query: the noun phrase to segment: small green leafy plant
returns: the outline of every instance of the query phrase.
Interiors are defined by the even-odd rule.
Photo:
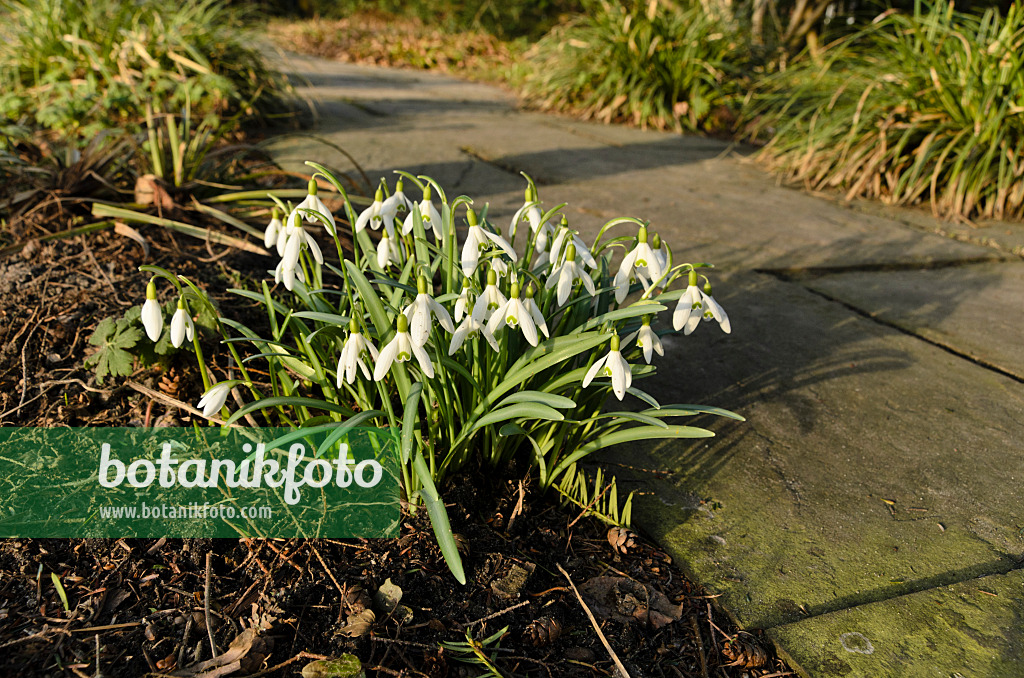
[[[740,420],[740,416],[711,406],[662,404],[632,383],[654,373],[653,354],[663,354],[656,318],[673,304],[672,327],[689,335],[702,321],[716,321],[728,333],[730,319],[712,295],[704,263],[676,263],[671,248],[637,218],[617,218],[603,225],[592,248],[571,229],[560,204],[544,211],[532,180],[506,234],[496,229],[465,195],[451,200],[434,180],[402,172],[391,193],[383,182],[370,205],[357,213],[338,179],[320,164],[308,163],[317,171],[299,205],[280,203],[264,235],[266,246],[281,255],[272,281],[264,280],[260,290],[230,290],[245,302],[264,307],[268,331],[261,333],[218,312],[218,327],[238,378],[213,383],[197,341],[193,341],[206,389],[199,406],[207,417],[221,416],[229,425],[241,420],[330,433],[329,440],[360,424],[390,427],[401,432],[401,485],[411,506],[425,505],[445,559],[460,583],[466,580],[439,490],[450,477],[474,461],[499,470],[518,458],[531,461],[542,489],[555,488],[566,473],[576,479],[575,463],[611,445],[646,439],[709,437],[710,430],[670,422],[706,412]],[[180,298],[170,326],[175,347],[190,339],[191,308],[212,308],[204,292],[188,279],[156,267],[144,266],[154,277],[140,316],[151,340],[163,335],[164,315],[156,301],[156,278],[167,279]],[[343,250],[338,221],[319,198],[317,177],[340,192],[353,234],[351,250]],[[225,406],[228,393],[241,385],[250,401],[231,413]],[[643,409],[603,408],[610,393],[621,402],[629,393]],[[319,239],[333,243],[338,265],[325,258]],[[613,252],[624,250],[620,264],[612,265]],[[411,184],[420,199],[414,201],[404,191]],[[683,289],[669,290],[681,278],[687,281]]]

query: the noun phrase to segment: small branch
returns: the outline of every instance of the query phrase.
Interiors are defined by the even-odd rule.
[[[629,674],[624,667],[601,630],[593,614],[584,601],[568,573],[562,568],[561,564],[555,563],[558,569],[568,581],[579,602],[589,619],[598,636],[623,678],[630,678]]]
[[[532,601],[526,600],[497,612],[469,623],[465,626],[468,629],[476,625],[493,619],[514,610],[529,604]]]
[[[211,569],[212,553],[207,551],[205,563],[204,613],[205,613],[205,623],[207,628],[209,640],[211,648],[212,657],[216,658],[219,654],[215,643],[210,604],[211,580]]]

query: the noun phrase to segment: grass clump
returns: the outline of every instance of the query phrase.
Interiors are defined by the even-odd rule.
[[[147,103],[155,102],[164,110],[190,109],[196,115],[264,119],[286,110],[287,81],[267,67],[244,27],[241,15],[218,0],[188,0],[170,5],[152,0],[0,0],[0,8],[9,18],[0,43],[0,116],[37,128],[48,129],[84,140],[105,128],[139,129]]]
[[[950,5],[916,4],[913,13],[886,12],[865,30],[827,46],[819,53],[805,53],[786,70],[764,80],[750,98],[745,114],[749,135],[771,137],[760,155],[771,167],[813,189],[842,188],[848,200],[857,197],[877,198],[889,204],[929,203],[936,214],[948,217],[1021,218],[1024,214],[1024,12],[1014,3],[1004,17],[994,8],[980,15],[958,12]]]
[[[527,71],[522,77],[522,93],[528,103],[542,108],[609,122],[623,121],[646,127],[684,131],[703,129],[714,131],[730,126],[729,100],[740,54],[731,29],[696,2],[659,2],[595,3],[588,12],[547,34],[531,52]]]

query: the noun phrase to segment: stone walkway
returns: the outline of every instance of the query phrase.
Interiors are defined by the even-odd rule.
[[[490,202],[490,214],[502,225],[523,200],[522,170],[537,179],[545,205],[567,202],[570,222],[592,240],[597,227],[615,215],[647,218],[682,260],[715,262],[715,292],[733,320],[731,336],[707,324],[689,337],[666,338],[670,359],[658,363],[659,376],[642,384],[662,402],[697,402],[725,407],[743,414],[748,422],[710,421],[718,436],[705,442],[678,441],[618,451],[615,460],[635,467],[668,470],[667,474],[616,472],[648,493],[640,503],[637,520],[745,628],[763,629],[796,669],[807,676],[940,677],[1024,676],[1024,261],[1024,228],[996,223],[979,228],[941,223],[920,212],[869,205],[843,205],[781,186],[720,141],[591,124],[517,110],[513,97],[499,90],[431,74],[350,66],[293,56],[287,68],[310,82],[304,93],[319,100],[319,134],[342,147],[362,164],[373,181],[397,168],[431,175],[450,191]],[[342,154],[307,138],[278,141],[275,154],[297,168],[305,158],[351,168]]]

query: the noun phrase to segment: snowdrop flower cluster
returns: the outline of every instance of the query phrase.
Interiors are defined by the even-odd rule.
[[[649,423],[702,412],[688,405],[661,405],[635,383],[655,373],[654,355],[665,356],[660,335],[677,331],[689,336],[702,321],[717,321],[724,332],[731,332],[729,317],[713,295],[702,264],[675,263],[672,250],[642,221],[629,217],[608,221],[591,243],[569,223],[562,204],[546,209],[531,179],[505,233],[494,226],[486,209],[465,196],[450,200],[435,180],[402,172],[392,191],[383,180],[370,201],[349,198],[340,182],[322,166],[309,162],[317,171],[304,200],[293,206],[277,200],[264,234],[264,246],[280,259],[261,292],[236,291],[267,310],[269,337],[224,317],[220,328],[239,379],[216,383],[209,379],[197,341],[196,350],[207,388],[198,406],[208,418],[222,411],[234,386],[250,400],[227,419],[256,416],[268,425],[339,425],[350,420],[397,429],[413,420],[417,428],[402,460],[405,492],[414,500],[478,454],[494,466],[524,454],[535,465],[541,488],[554,487],[580,457],[613,442],[656,437],[689,437],[711,434],[690,426]],[[141,315],[148,335],[156,341],[164,323],[152,285]],[[170,325],[174,345],[194,338],[195,329],[183,300]],[[639,412],[604,412],[609,394],[622,401],[629,393],[651,406]],[[317,194],[317,177],[335,188],[342,209],[333,215]],[[438,530],[443,553],[457,575],[458,553]],[[201,303],[209,303],[192,283],[152,267],[144,267],[194,291]],[[253,360],[263,361],[260,373],[252,369]],[[669,328],[657,321],[671,313]],[[673,284],[685,277],[685,289]]]

